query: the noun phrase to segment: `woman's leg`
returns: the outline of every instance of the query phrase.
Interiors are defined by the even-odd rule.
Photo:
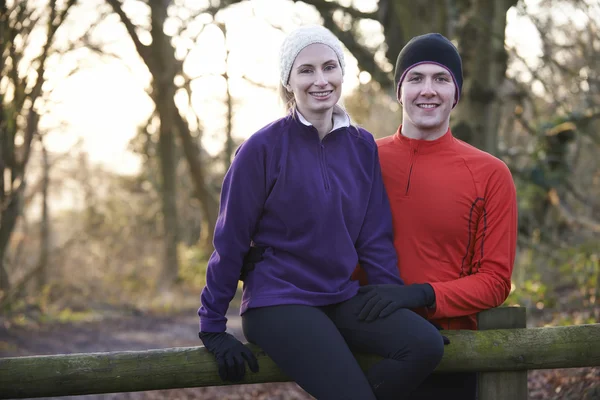
[[[376,354],[386,358],[371,367],[367,373],[367,377],[378,399],[387,399],[410,398],[409,394],[413,392],[437,366],[442,358],[444,349],[443,340],[440,333],[433,325],[417,314],[407,309],[400,309],[385,318],[379,318],[372,322],[360,321],[357,317],[362,302],[360,293],[356,297],[337,305],[325,307],[324,309],[343,335],[351,349]]]
[[[257,344],[270,356],[280,369],[310,394],[320,400],[351,400],[376,400],[375,396],[367,379],[342,336],[334,324],[320,308],[298,305],[283,305],[251,309],[245,312],[242,319],[244,333],[249,342]]]

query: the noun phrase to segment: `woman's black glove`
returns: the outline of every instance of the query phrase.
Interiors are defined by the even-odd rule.
[[[358,316],[359,320],[371,321],[388,316],[396,310],[402,308],[406,308],[410,309],[429,306],[433,305],[435,301],[435,293],[431,285],[427,284],[398,285],[394,284],[381,284],[379,285],[366,285],[359,288],[359,293],[365,294],[363,299],[363,303]]]
[[[448,337],[444,335],[442,335],[442,340],[443,338],[444,345],[449,345],[450,343],[450,341]],[[443,329],[441,326],[433,322],[429,321],[438,331],[442,331]]]
[[[257,359],[251,351],[233,336],[225,332],[216,333],[212,332],[199,332],[199,336],[207,350],[211,352],[215,357],[217,362],[219,375],[222,380],[236,382],[244,378],[246,370],[245,363],[247,362],[252,372],[258,372],[259,368]]]

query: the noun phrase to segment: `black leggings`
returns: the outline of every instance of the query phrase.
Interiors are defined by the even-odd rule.
[[[358,321],[357,316],[361,302],[360,295],[339,304],[320,307],[297,305],[284,305],[249,309],[242,317],[244,333],[248,341],[261,347],[285,374],[318,400],[361,400],[405,398],[434,370],[441,360],[443,353],[443,340],[435,327],[414,312],[404,309],[398,310],[388,317],[369,322]],[[384,359],[371,366],[365,375],[350,350],[381,355]]]

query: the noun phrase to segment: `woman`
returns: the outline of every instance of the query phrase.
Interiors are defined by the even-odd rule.
[[[371,284],[403,284],[398,274],[397,259],[393,244],[390,206],[382,182],[376,146],[371,134],[350,124],[350,118],[337,103],[340,99],[345,65],[341,43],[331,32],[321,26],[309,26],[296,29],[284,41],[280,52],[281,92],[290,114],[259,130],[240,146],[223,183],[220,211],[214,238],[215,250],[208,263],[206,286],[201,295],[202,306],[199,310],[201,340],[216,357],[222,379],[236,381],[245,375],[245,361],[255,373],[259,367],[254,355],[234,337],[226,333],[226,310],[235,293],[245,255],[251,246],[265,250],[254,269],[245,273],[241,311],[244,334],[249,341],[261,347],[286,374],[317,399],[388,399],[409,393],[438,365],[443,353],[442,337],[434,327],[412,311],[401,309],[374,321],[361,321],[358,317],[362,303],[358,283],[350,278],[359,261]],[[350,349],[381,355],[385,358],[363,373]]]

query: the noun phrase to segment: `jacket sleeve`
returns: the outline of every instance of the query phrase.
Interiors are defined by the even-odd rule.
[[[372,181],[371,190],[367,209],[361,229],[355,244],[360,266],[366,273],[369,284],[404,284],[399,275],[397,256],[393,240],[393,231],[391,210],[388,197],[383,182],[377,147],[373,140],[374,151]]]
[[[483,211],[477,221],[474,244],[472,248],[471,274],[452,281],[442,282],[431,282],[436,295],[435,307],[427,310],[427,317],[432,319],[457,317],[474,314],[481,311],[499,306],[505,301],[511,291],[511,278],[515,257],[517,237],[517,203],[515,186],[510,171],[503,162],[500,168],[496,169],[490,176],[483,201]]]
[[[206,275],[206,284],[201,295],[201,306],[198,311],[200,319],[200,330],[204,332],[223,332],[226,328],[226,311],[236,291],[244,257],[248,250],[266,199],[266,153],[263,144],[251,137],[240,146],[224,179],[221,192],[220,207],[214,233],[214,251],[209,258]]]

